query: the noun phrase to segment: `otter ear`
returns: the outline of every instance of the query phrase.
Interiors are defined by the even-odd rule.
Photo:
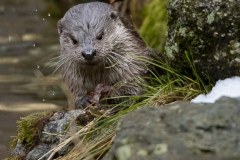
[[[111,11],[110,14],[111,19],[117,19],[118,15],[119,14],[115,11]]]
[[[61,20],[59,20],[57,24],[58,32],[59,35],[62,34],[63,30],[63,26]]]

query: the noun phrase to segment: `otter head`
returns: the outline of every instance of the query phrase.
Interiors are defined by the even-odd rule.
[[[94,2],[77,5],[70,9],[65,15],[58,23],[58,30],[60,39],[61,49],[61,56],[66,59],[66,63],[77,63],[79,67],[84,67],[104,65],[112,65],[113,61],[114,61],[112,56],[116,54],[116,45],[121,41],[122,41],[119,35],[124,34],[125,30],[126,30],[120,19],[117,12],[113,9],[111,5],[105,3],[99,2]]]

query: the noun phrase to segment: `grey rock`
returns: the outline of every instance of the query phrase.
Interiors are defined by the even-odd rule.
[[[70,144],[66,145],[61,149],[57,152],[58,156],[63,156],[68,154],[74,147],[74,143],[68,143]]]
[[[223,0],[203,0],[199,1],[195,0],[170,0],[168,9],[169,19],[169,24],[168,36],[165,50],[166,54],[173,58],[174,65],[182,71],[188,72],[191,68],[189,62],[185,57],[186,52],[190,55],[191,63],[195,65],[198,73],[205,77],[208,75],[214,80],[224,79],[225,78],[240,75],[240,43],[239,39],[240,31],[240,23],[239,19],[240,11],[240,1],[235,1],[231,0],[227,1]]]
[[[17,155],[21,157],[25,157],[26,155],[26,150],[27,150],[25,146],[20,142],[20,139],[19,141],[18,139],[17,144],[15,148],[12,153],[12,155]]]
[[[47,160],[47,157],[50,155],[46,153],[52,148],[48,145],[46,144],[41,144],[39,145],[38,145],[31,150],[28,154],[26,158],[26,160],[36,160],[40,158],[45,154],[49,155],[47,156],[46,156],[41,160]]]
[[[117,131],[113,146],[104,158],[104,160],[193,160],[235,160],[240,159],[240,99],[223,98],[214,104],[196,104],[188,102],[171,104],[171,105],[156,107],[146,107],[129,114],[120,121]]]
[[[48,123],[44,126],[43,133],[41,137],[40,142],[45,143],[58,143],[64,139],[66,139],[67,138],[63,136],[65,135],[68,128],[69,124],[73,121],[80,115],[86,113],[82,110],[71,110],[73,111],[65,112],[57,112],[50,118]]]

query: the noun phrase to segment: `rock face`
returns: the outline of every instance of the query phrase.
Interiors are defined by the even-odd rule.
[[[203,75],[209,74],[213,80],[217,80],[229,77],[240,75],[240,42],[239,38],[240,32],[240,23],[239,19],[240,13],[240,1],[227,0],[229,1],[221,0],[203,0],[199,1],[195,0],[170,0],[168,14],[169,12],[169,28],[167,42],[165,50],[167,55],[174,57],[176,65],[183,70],[187,71],[189,64],[185,58],[185,54],[188,53],[192,59],[193,64],[195,64],[197,71]]]
[[[13,152],[13,156],[23,158],[27,160],[36,160],[44,155],[46,156],[41,159],[46,159],[51,155],[46,153],[48,152],[70,136],[71,135],[68,135],[69,126],[71,126],[71,123],[75,121],[76,118],[85,113],[85,111],[81,110],[71,110],[73,111],[63,112],[58,112],[54,113],[54,115],[48,119],[48,121],[44,126],[39,136],[40,137],[35,146],[29,149],[27,148],[27,144],[22,144],[19,139],[17,145]],[[68,151],[72,149],[72,145],[71,144],[57,152],[58,157],[64,155],[69,152]]]
[[[240,159],[240,115],[240,99],[232,99],[222,98],[214,104],[196,104],[188,102],[184,103],[177,103],[167,106],[156,108],[147,107],[131,113],[120,121],[116,137],[115,138],[113,146],[104,158],[104,160],[184,160],[230,160],[228,159],[235,160]]]

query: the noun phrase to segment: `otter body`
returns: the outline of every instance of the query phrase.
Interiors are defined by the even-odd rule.
[[[138,82],[142,80],[142,76],[147,70],[146,66],[143,62],[139,61],[137,57],[148,57],[150,53],[150,49],[148,49],[143,41],[139,36],[130,22],[115,11],[110,4],[99,2],[92,2],[78,5],[71,8],[59,22],[58,25],[58,29],[61,47],[59,65],[64,80],[67,84],[70,90],[74,95],[77,100],[83,98],[88,93],[94,90],[98,84],[103,84],[107,86],[112,86],[114,95],[138,95],[141,91]]]

